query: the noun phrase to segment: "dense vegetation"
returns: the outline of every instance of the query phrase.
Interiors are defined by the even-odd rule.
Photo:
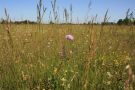
[[[0,90],[135,90],[135,26],[133,25],[132,18],[128,15],[132,16],[131,12],[129,15],[129,9],[127,12],[126,18],[118,21],[118,25],[114,23],[108,23],[108,9],[106,12],[104,17],[104,21],[100,24],[95,23],[96,17],[84,24],[79,23],[75,24],[72,23],[72,15],[72,4],[70,7],[70,14],[67,9],[64,9],[65,20],[64,24],[58,24],[59,19],[57,15],[56,4],[56,0],[51,1],[52,7],[52,11],[54,16],[50,24],[42,24],[42,20],[46,10],[43,5],[41,0],[39,2],[37,5],[37,22],[29,21],[28,20],[12,22],[5,8],[5,18],[0,25]],[[67,35],[72,36],[72,39],[67,39]]]
[[[92,90],[94,89],[101,90],[101,89],[106,90],[110,89],[117,90],[123,90],[125,86],[126,82],[130,76],[128,72],[129,66],[132,67],[132,71],[135,71],[134,61],[135,57],[135,31],[135,27],[125,26],[105,26],[103,27],[99,25],[98,26],[80,25],[42,25],[40,30],[38,30],[38,25],[23,24],[25,25],[11,25],[11,33],[10,31],[11,36],[7,33],[2,25],[0,27],[0,70],[0,88],[6,90],[44,90],[42,89],[49,90],[47,89],[56,90],[66,89],[73,90],[85,90],[83,89]],[[69,33],[75,37],[74,41],[69,41],[65,39],[65,35]],[[131,90],[135,89],[135,84],[131,78],[130,81],[127,85],[130,85]],[[132,72],[132,77],[134,77],[134,72]],[[128,65],[128,69],[125,69],[127,65]]]

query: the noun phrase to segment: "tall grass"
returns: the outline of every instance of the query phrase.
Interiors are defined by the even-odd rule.
[[[53,27],[50,25],[42,25],[44,32],[36,32],[35,25],[29,25],[27,28],[22,25],[16,26],[18,25],[12,25],[12,35],[14,42],[14,56],[7,45],[6,37],[3,30],[0,34],[2,38],[0,39],[1,43],[0,48],[1,52],[0,57],[1,68],[0,72],[0,77],[1,81],[0,86],[3,89],[9,89],[7,90],[16,89],[50,89],[69,89],[73,90],[78,89],[85,89],[89,90],[98,89],[113,89],[115,90],[120,89],[124,89],[124,84],[127,79],[128,75],[125,69],[126,65],[130,64],[131,67],[135,66],[130,62],[134,62],[134,55],[133,57],[134,52],[130,47],[134,41],[130,42],[130,36],[131,32],[129,32],[130,28],[129,26],[122,26],[125,28],[121,30],[120,26],[104,26],[105,34],[101,37],[104,38],[101,46],[98,46],[97,38],[100,31],[100,26],[93,26],[93,33],[91,37],[89,33],[87,33],[89,30],[89,26],[83,25],[73,25],[71,31],[76,39],[72,42],[66,41],[64,37],[65,33],[69,32],[67,28],[71,25],[54,25]],[[54,29],[57,27],[60,33],[59,37],[56,36],[56,32]],[[133,89],[134,87],[134,83],[130,83]],[[63,52],[67,56],[61,56]],[[32,35],[36,33],[36,38]],[[135,48],[133,45],[132,48],[133,50]],[[115,33],[113,31],[115,27]],[[103,51],[101,53],[101,47]],[[63,31],[64,28],[64,33]]]
[[[104,19],[104,23],[101,25],[94,25],[94,21],[96,21],[97,15],[91,20],[92,24],[88,25],[57,24],[58,14],[56,8],[56,0],[52,1],[52,6],[54,17],[55,24],[49,25],[41,24],[43,15],[47,9],[43,8],[42,0],[40,0],[37,6],[37,17],[39,28],[40,30],[42,26],[42,32],[38,32],[36,24],[24,24],[20,25],[7,23],[3,25],[4,24],[0,24],[0,85],[0,89],[3,90],[125,90],[135,90],[135,78],[134,74],[135,64],[134,66],[135,53],[134,49],[135,49],[135,30],[133,25],[131,26],[121,25],[123,26],[113,25],[104,25],[108,20],[108,10],[106,11]],[[70,10],[64,9],[65,19],[66,23],[72,22],[72,4]],[[65,35],[70,33],[75,37],[74,41],[69,41],[65,39]],[[9,16],[5,8],[5,15],[8,21]],[[10,27],[6,30],[5,27]],[[90,10],[90,3],[89,8]]]

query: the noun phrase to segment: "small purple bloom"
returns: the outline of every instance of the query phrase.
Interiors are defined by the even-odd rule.
[[[74,37],[70,34],[69,34],[65,36],[66,39],[72,41],[74,40]]]

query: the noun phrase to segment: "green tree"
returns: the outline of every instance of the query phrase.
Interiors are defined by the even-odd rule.
[[[119,25],[123,24],[123,20],[121,19],[119,19],[117,23]]]

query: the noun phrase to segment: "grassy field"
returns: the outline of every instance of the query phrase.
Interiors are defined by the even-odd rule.
[[[5,25],[0,25],[0,90],[125,90],[135,90],[134,74],[135,72],[135,26],[127,26],[107,25],[103,26],[99,25],[40,25],[40,31],[38,25],[34,24],[33,25],[27,24],[21,25],[11,25],[8,34],[4,26]],[[65,39],[65,35],[70,34],[74,35],[74,40],[72,41]]]

